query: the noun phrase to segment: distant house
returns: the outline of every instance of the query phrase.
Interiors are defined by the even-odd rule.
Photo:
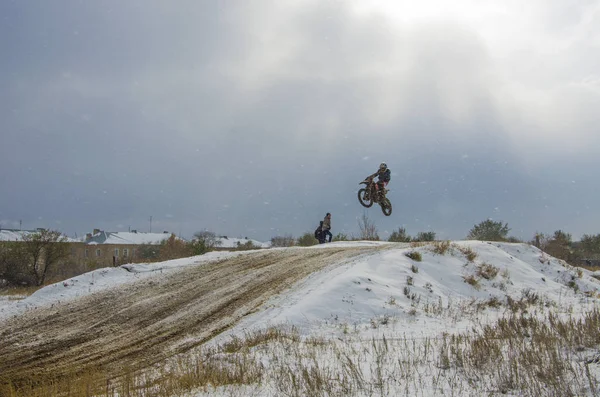
[[[91,233],[87,234],[84,239],[75,239],[63,236],[69,247],[69,256],[62,259],[53,266],[49,274],[49,279],[62,279],[78,275],[97,268],[116,266],[123,264],[139,261],[140,257],[138,250],[143,246],[159,245],[174,235],[168,232],[158,233],[140,233],[136,231],[126,232],[107,232],[96,229]],[[0,244],[25,243],[26,236],[33,234],[43,229],[31,230],[0,229]],[[22,266],[11,263],[6,265],[13,269]],[[2,271],[0,268],[0,286],[3,282]]]
[[[82,247],[78,250],[77,255],[81,258],[87,261],[91,261],[108,266],[115,266],[132,261],[138,257],[138,249],[140,245],[158,245],[170,238],[173,234],[166,231],[162,233],[150,233],[138,232],[134,230],[130,232],[108,232],[98,229],[94,229],[92,233],[86,234]]]
[[[20,242],[24,241],[24,237],[38,232],[44,229],[31,230],[9,229],[0,229],[0,242]],[[65,242],[74,243],[81,242],[81,240],[70,238],[64,235]]]
[[[233,248],[237,248],[245,246],[251,243],[253,247],[258,248],[270,248],[271,244],[270,242],[265,243],[245,237],[243,238],[235,238],[224,236],[220,236],[215,239],[217,243],[215,248],[218,250],[225,250]]]

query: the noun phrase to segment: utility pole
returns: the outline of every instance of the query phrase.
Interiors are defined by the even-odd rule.
[[[150,223],[150,234],[152,230],[152,216],[149,217]]]
[[[20,225],[20,231],[22,231],[22,220],[19,221]]]

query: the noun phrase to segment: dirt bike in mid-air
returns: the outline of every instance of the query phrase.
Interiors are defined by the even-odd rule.
[[[371,207],[375,203],[380,204],[383,214],[387,216],[390,216],[392,212],[392,205],[389,199],[384,195],[387,193],[387,189],[384,188],[383,192],[377,190],[376,185],[372,178],[368,178],[358,184],[365,184],[366,186],[358,190],[358,199],[361,204],[362,205],[367,208]]]

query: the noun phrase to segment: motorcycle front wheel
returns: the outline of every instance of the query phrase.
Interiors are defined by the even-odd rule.
[[[386,199],[383,199],[381,203],[380,203],[382,211],[385,216],[390,216],[392,212],[392,205],[389,199],[385,198]]]
[[[361,205],[367,208],[371,207],[373,205],[373,201],[372,199],[369,195],[367,189],[364,188],[360,188],[358,192],[358,199]]]

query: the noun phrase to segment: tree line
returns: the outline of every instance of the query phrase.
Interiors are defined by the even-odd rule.
[[[584,234],[580,241],[573,241],[571,234],[558,229],[553,234],[536,233],[531,240],[525,241],[509,235],[510,229],[508,223],[487,219],[473,226],[464,238],[468,240],[475,240],[520,243],[527,243],[535,246],[552,256],[566,261],[572,265],[579,265],[595,261],[600,261],[600,234],[592,235]],[[359,231],[358,235],[350,235],[342,233],[335,235],[332,241],[360,241],[364,240],[375,241],[381,241],[376,224],[365,214],[358,221]],[[436,231],[426,231],[418,232],[415,236],[411,236],[404,227],[400,227],[391,233],[386,241],[391,242],[428,242],[436,240]],[[308,232],[296,239],[290,234],[271,238],[271,245],[275,247],[304,246],[310,246],[319,244],[312,233]]]
[[[93,269],[83,268],[73,269],[78,265],[69,260],[70,250],[68,241],[58,230],[41,230],[37,232],[23,235],[23,242],[0,242],[0,288],[4,285],[31,285],[40,286],[61,276],[61,267],[71,267],[71,274],[74,270],[79,274]],[[509,242],[524,242],[535,246],[552,256],[564,260],[573,265],[578,265],[600,261],[600,234],[583,236],[580,241],[573,241],[571,234],[558,229],[552,234],[536,233],[531,241],[524,241],[509,235],[510,229],[507,223],[488,219],[473,226],[465,238],[471,240]],[[219,248],[221,242],[213,231],[196,232],[190,242],[172,236],[159,244],[142,244],[137,249],[137,258],[130,258],[135,262],[157,262],[199,255]],[[358,220],[359,234],[355,236],[343,233],[339,233],[333,237],[333,241],[345,241],[362,240],[379,241],[380,237],[375,223],[365,214]],[[319,243],[312,232],[308,232],[296,239],[290,234],[272,237],[271,242],[272,247],[311,246]],[[405,228],[400,227],[390,234],[387,241],[392,242],[427,242],[436,240],[436,233],[432,231],[419,232],[414,236],[409,235]],[[261,248],[248,242],[229,249],[246,250]]]

